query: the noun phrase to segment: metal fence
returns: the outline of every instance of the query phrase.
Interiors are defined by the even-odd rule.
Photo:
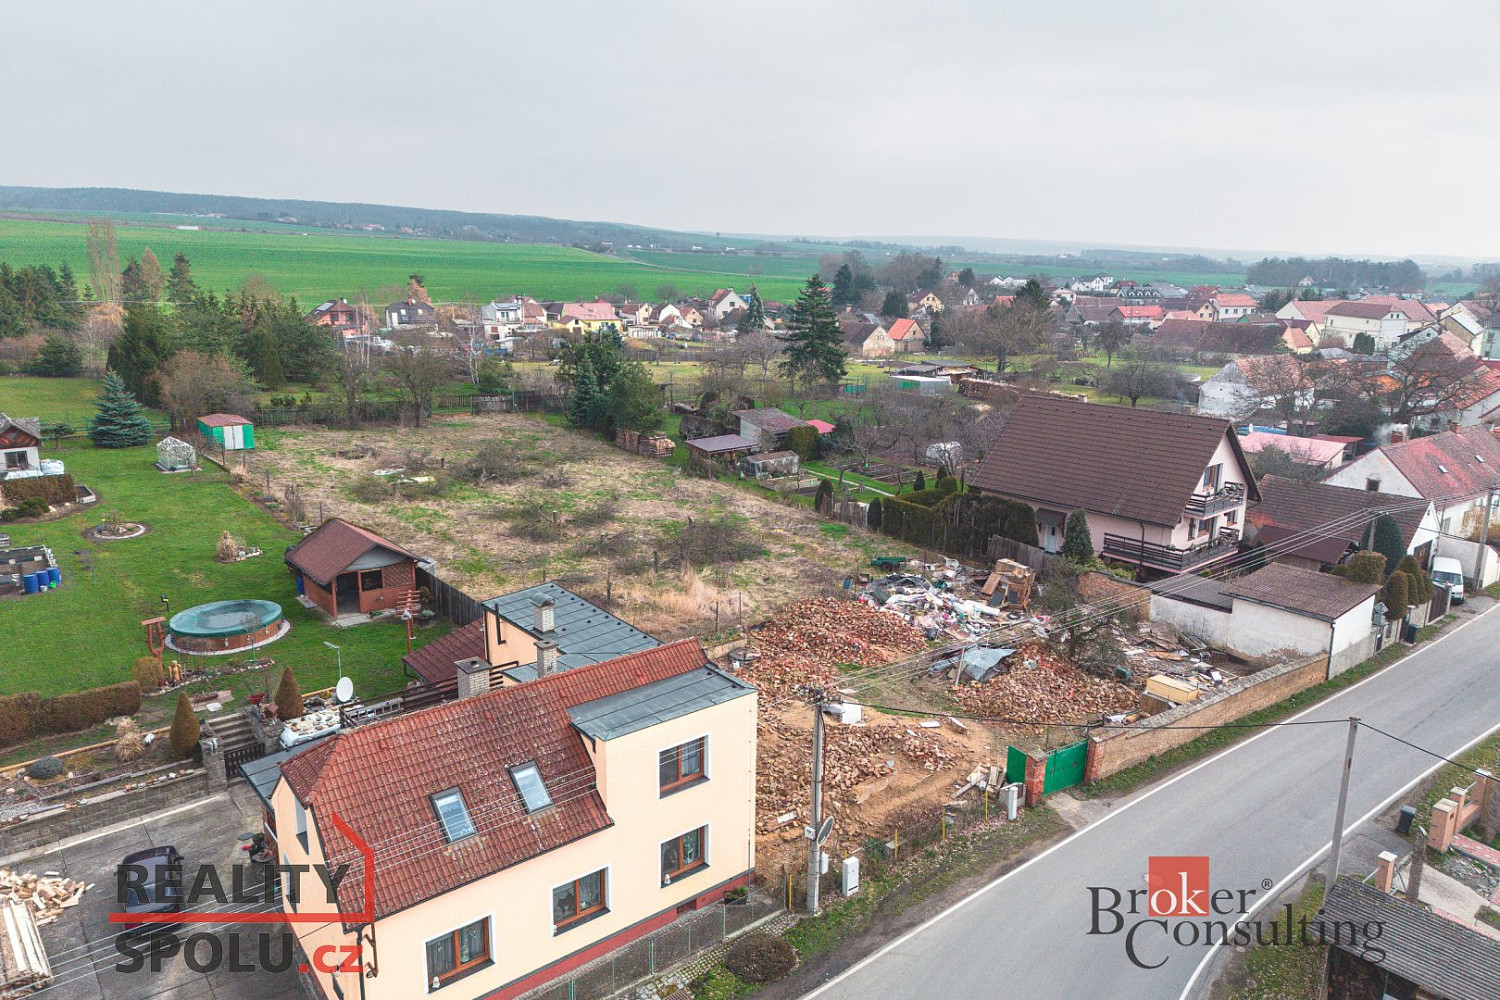
[[[683,917],[662,928],[523,996],[518,1000],[603,1000],[639,981],[663,972],[781,912],[779,903],[753,891],[741,901],[713,904]]]

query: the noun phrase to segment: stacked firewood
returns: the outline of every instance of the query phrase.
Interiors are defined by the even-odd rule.
[[[28,903],[36,910],[38,927],[50,923],[62,914],[63,910],[77,905],[87,886],[83,882],[67,878],[53,872],[40,875],[19,873],[8,869],[0,868],[0,901],[13,899]]]

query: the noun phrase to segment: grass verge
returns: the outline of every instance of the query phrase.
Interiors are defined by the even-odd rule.
[[[1243,956],[1243,971],[1238,975],[1225,1000],[1316,1000],[1327,949],[1322,944],[1258,945]],[[1309,882],[1292,905],[1291,923],[1296,926],[1301,917],[1311,921],[1320,907],[1324,893],[1323,885]]]

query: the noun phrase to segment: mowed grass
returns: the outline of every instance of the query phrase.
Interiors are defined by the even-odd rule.
[[[748,285],[748,278],[736,282],[735,275],[716,275],[632,262],[563,246],[490,243],[351,234],[340,235],[318,230],[283,232],[190,231],[117,222],[117,244],[122,259],[141,255],[148,246],[167,268],[177,251],[188,254],[199,286],[217,290],[236,288],[247,275],[261,275],[282,294],[294,296],[308,306],[329,297],[368,294],[375,305],[382,305],[413,272],[422,274],[435,300],[461,301],[470,296],[482,302],[500,294],[523,293],[542,298],[577,300],[613,293],[624,283],[634,284],[641,295],[651,297],[658,286],[668,282],[688,294],[706,293],[726,284]],[[15,265],[67,261],[84,284],[88,276],[85,223],[6,218],[0,220],[0,259]],[[769,277],[759,282],[763,297],[790,299],[806,274],[796,277]]]
[[[44,423],[63,421],[71,422],[77,432],[83,432],[85,420],[95,415],[94,404],[102,384],[100,380],[89,378],[46,378],[13,375],[0,377],[0,412],[16,418],[37,417]]]
[[[173,613],[207,601],[247,598],[278,602],[292,625],[290,633],[264,650],[281,665],[294,667],[304,692],[329,687],[337,678],[334,652],[323,645],[325,639],[342,645],[344,669],[364,697],[394,692],[404,685],[399,658],[405,653],[405,627],[380,622],[340,631],[314,618],[296,602],[294,581],[281,560],[285,549],[301,537],[231,489],[225,474],[210,465],[197,474],[164,475],[153,468],[154,446],[109,451],[74,441],[59,452],[48,448],[48,455],[63,458],[75,479],[96,489],[102,500],[85,511],[56,521],[6,525],[15,545],[44,544],[52,548],[62,571],[63,585],[54,592],[0,601],[4,640],[0,644],[0,694],[32,691],[52,695],[130,679],[130,663],[146,653],[140,621],[163,614],[162,594],[168,595]],[[112,542],[89,542],[80,533],[116,509],[124,519],[144,522],[151,530],[143,537]],[[263,549],[264,555],[234,564],[219,564],[214,551],[220,532],[227,529],[241,542]],[[254,671],[216,685],[242,693],[265,682]],[[227,657],[179,657],[186,664],[219,666]],[[429,641],[446,630],[440,627],[417,631],[417,643]],[[79,551],[91,552],[93,575],[83,569]]]

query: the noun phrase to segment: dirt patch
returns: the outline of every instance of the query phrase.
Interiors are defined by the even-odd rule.
[[[293,483],[305,509],[363,524],[438,562],[442,578],[480,599],[547,580],[569,586],[661,639],[701,635],[759,621],[788,601],[833,591],[841,579],[867,565],[872,548],[893,546],[856,530],[831,538],[820,529],[821,519],[808,509],[786,506],[733,485],[691,477],[654,459],[633,456],[595,438],[516,414],[447,418],[440,427],[308,431],[282,436],[275,451],[250,455],[246,486],[279,497]],[[730,553],[731,558],[683,563],[681,538],[691,519],[693,528],[711,520],[745,532],[754,551],[746,558],[715,535],[693,551]],[[516,462],[501,475],[476,483],[467,465],[485,446],[499,443],[516,454]],[[431,483],[398,483],[430,477]]]

